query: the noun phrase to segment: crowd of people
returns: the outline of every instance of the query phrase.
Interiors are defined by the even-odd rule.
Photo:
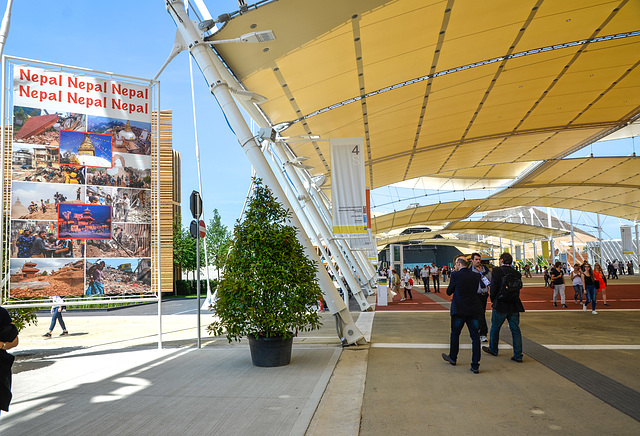
[[[612,262],[607,259],[607,279],[619,279],[619,275],[625,275],[623,274],[634,275],[634,268],[633,261],[630,260],[625,263],[624,261],[619,261],[615,258]]]
[[[472,359],[470,369],[474,374],[478,374],[481,351],[497,357],[500,329],[507,320],[512,336],[513,355],[510,359],[521,364],[523,360],[522,338],[519,323],[519,316],[524,310],[519,294],[522,284],[522,274],[512,267],[513,257],[508,253],[503,253],[499,259],[500,265],[491,270],[485,265],[481,265],[481,254],[473,253],[469,261],[464,255],[456,258],[446,293],[452,296],[450,308],[451,324],[450,344],[449,353],[442,353],[442,358],[451,365],[456,365],[459,349],[459,337],[465,324],[472,340]],[[490,297],[492,305],[491,328],[489,332],[485,316],[487,302]],[[488,346],[481,346],[481,342],[489,342]],[[489,333],[489,339],[485,336]]]
[[[25,177],[24,181],[55,183],[78,184],[85,184],[84,167],[78,167],[67,165],[63,165],[58,168],[48,167],[38,167],[33,174]]]
[[[500,257],[498,266],[491,268],[481,263],[481,255],[474,252],[468,260],[464,255],[454,259],[454,270],[449,275],[446,267],[439,268],[433,264],[426,264],[422,267],[404,268],[400,273],[395,269],[379,269],[379,275],[389,277],[388,298],[389,302],[402,291],[400,302],[413,299],[414,285],[422,282],[425,294],[440,292],[439,277],[443,276],[443,283],[449,276],[449,284],[446,291],[447,295],[453,295],[451,302],[451,340],[449,354],[443,353],[443,359],[455,366],[459,347],[458,337],[466,324],[472,338],[472,355],[471,372],[478,373],[481,350],[494,356],[498,355],[498,344],[500,328],[507,321],[512,334],[514,355],[510,359],[522,363],[522,343],[518,315],[525,311],[519,296],[523,277],[531,277],[532,270],[544,274],[545,286],[553,290],[552,305],[568,308],[565,293],[565,281],[568,275],[574,292],[574,303],[582,306],[582,310],[597,315],[596,307],[599,298],[607,307],[607,280],[618,278],[622,264],[627,274],[633,274],[633,262],[607,261],[607,275],[599,263],[590,264],[587,260],[571,267],[559,261],[549,267],[514,268],[512,255],[504,252]],[[490,328],[485,317],[487,303],[490,298],[492,305]],[[489,342],[488,346],[481,346],[481,342]]]
[[[575,263],[574,267],[570,270],[569,275],[574,292],[574,303],[579,304],[583,306],[583,311],[587,311],[590,303],[592,314],[597,314],[596,308],[597,294],[600,291],[604,306],[608,306],[606,292],[607,282],[601,265],[597,262],[592,266],[587,260],[582,263]],[[558,297],[563,308],[567,308],[565,297],[565,272],[566,270],[561,262],[556,262],[548,271],[551,282],[548,286],[553,287],[553,305],[557,306]],[[545,279],[547,282],[547,277],[545,273]]]
[[[105,172],[97,172],[95,173],[89,173],[87,177],[88,184],[92,185],[96,185],[117,187],[140,188],[149,188],[149,183],[144,181],[144,177],[138,175],[133,172],[123,176],[122,175],[112,176]]]
[[[69,239],[57,239],[54,234],[48,233],[44,230],[34,231],[33,235],[29,229],[25,229],[18,233],[15,239],[15,248],[18,258],[69,258],[74,257],[74,249],[73,240]]]

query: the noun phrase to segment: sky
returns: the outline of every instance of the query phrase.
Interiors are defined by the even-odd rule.
[[[63,3],[41,0],[29,1],[14,1],[9,34],[4,50],[6,55],[81,67],[150,79],[154,77],[168,56],[174,42],[176,27],[162,0],[112,0],[108,2],[99,2],[92,0],[70,0]],[[251,165],[226,122],[202,75],[194,63],[193,72],[202,176],[202,194],[204,207],[204,219],[208,223],[214,208],[218,209],[223,223],[231,229],[239,217],[250,185]],[[182,223],[186,228],[192,219],[189,210],[189,196],[193,190],[199,190],[198,185],[188,56],[184,51],[172,61],[160,76],[160,109],[173,111],[173,148],[182,154]],[[403,209],[414,200],[399,201],[398,196],[414,195],[394,188],[381,188],[373,192],[372,203],[378,212],[389,212]],[[640,140],[630,140],[590,147],[575,153],[575,157],[588,156],[593,150],[594,156],[627,155],[637,148],[640,153]],[[238,10],[237,0],[205,0],[212,17]],[[620,238],[619,225],[630,222],[602,216],[602,225],[608,238]],[[424,193],[416,194],[422,197],[418,202],[428,204],[434,202],[428,196],[438,195],[438,200],[447,201],[462,198],[460,193]],[[479,193],[467,191],[464,198],[488,195],[486,191]],[[587,224],[595,219],[586,213],[584,219],[587,230],[593,231]],[[0,13],[4,13],[6,1],[2,0]],[[569,213],[561,210],[558,215]]]
[[[5,55],[150,79],[154,77],[167,58],[173,46],[176,27],[162,0],[112,0],[108,2],[89,0],[70,0],[63,3],[39,0],[29,2],[14,0],[9,33],[4,50]],[[250,185],[251,167],[249,162],[226,122],[202,75],[194,63],[193,71],[202,175],[202,191],[205,222],[213,217],[212,210],[217,207],[224,224],[231,228],[239,216]],[[182,199],[183,225],[187,226],[192,218],[189,211],[189,196],[193,190],[199,190],[196,165],[193,112],[191,97],[188,56],[185,51],[172,60],[160,77],[160,109],[173,111],[173,148],[182,154]],[[208,0],[206,3],[213,17],[238,10],[237,0]],[[0,14],[4,14],[7,1],[1,0]]]

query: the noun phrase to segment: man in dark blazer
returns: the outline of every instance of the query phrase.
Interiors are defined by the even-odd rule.
[[[446,291],[447,295],[453,295],[450,312],[451,316],[451,325],[450,350],[449,354],[442,353],[443,359],[452,365],[456,365],[457,357],[459,349],[459,337],[463,327],[466,324],[472,340],[472,354],[471,371],[478,375],[479,371],[479,362],[481,357],[480,348],[480,339],[478,329],[478,317],[482,310],[480,300],[477,293],[481,277],[468,268],[468,261],[463,257],[457,258],[454,266],[456,271],[451,273],[450,282]]]

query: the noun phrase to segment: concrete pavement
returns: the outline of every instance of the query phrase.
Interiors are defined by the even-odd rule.
[[[470,341],[463,331],[458,366],[452,367],[439,356],[448,350],[449,316],[443,306],[443,311],[353,313],[362,329],[370,332],[370,345],[342,349],[337,341],[332,318],[325,314],[323,329],[296,337],[291,365],[281,368],[255,368],[251,364],[247,342],[228,344],[225,338],[211,338],[203,331],[203,349],[195,349],[195,315],[163,315],[163,350],[157,350],[158,317],[117,315],[66,317],[70,336],[43,339],[50,317],[42,316],[38,327],[29,327],[21,332],[14,372],[14,398],[10,411],[0,416],[0,433],[11,435],[85,434],[95,436],[116,434],[209,435],[414,435],[452,433],[497,434],[640,434],[640,401],[640,310],[600,310],[598,315],[576,311],[529,311],[521,316],[525,358],[521,365],[510,360],[509,331],[502,329],[500,356],[483,355],[478,376],[469,372]]]

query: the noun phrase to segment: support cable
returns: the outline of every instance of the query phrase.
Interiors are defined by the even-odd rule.
[[[195,144],[195,149],[197,168],[199,192],[204,204],[204,197],[202,187],[200,159],[200,153],[198,137],[197,121],[193,77],[192,58],[190,54],[188,57],[189,61],[190,80],[194,130]],[[206,236],[203,239],[203,244],[205,257],[207,288],[207,295],[202,305],[202,309],[210,309],[208,308],[214,304],[214,297],[211,292],[209,269],[208,250]],[[202,215],[202,220],[205,221],[205,209],[203,206]]]

